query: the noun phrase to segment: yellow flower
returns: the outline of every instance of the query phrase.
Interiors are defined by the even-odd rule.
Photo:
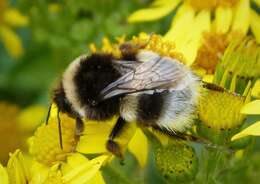
[[[12,184],[15,183],[19,183],[24,184],[29,182],[31,178],[29,167],[26,162],[20,150],[16,150],[13,154],[10,154],[10,158],[7,165],[7,170],[9,178],[9,182]]]
[[[246,35],[250,27],[256,38],[259,42],[259,36],[260,32],[258,28],[260,23],[258,14],[254,10],[250,8],[250,4],[249,0],[208,0],[204,1],[194,0],[155,0],[150,7],[138,10],[128,17],[128,21],[131,22],[152,21],[165,16],[176,9],[178,10],[172,21],[171,27],[164,37],[175,42],[177,51],[183,53],[188,65],[192,64],[196,58],[198,49],[199,49],[203,42],[203,32],[212,32],[218,34],[226,34],[229,32],[238,32],[239,34]],[[210,19],[212,14],[214,14],[214,19]]]
[[[3,168],[0,163],[0,178],[1,184],[11,184],[15,183],[24,184],[28,183],[33,184],[83,184],[87,183],[92,184],[98,183],[99,184],[105,184],[104,180],[99,170],[103,164],[107,161],[108,156],[103,155],[90,160],[80,154],[76,153],[72,154],[67,158],[65,162],[55,164],[49,167],[45,165],[39,163],[34,160],[28,162],[23,155],[20,150],[16,150],[13,154],[10,154],[10,158],[6,168]]]
[[[226,91],[220,91],[206,90],[203,95],[203,96],[200,101],[198,107],[198,112],[200,120],[209,128],[212,128],[218,131],[225,130],[231,130],[231,128],[233,128],[237,127],[242,124],[245,118],[246,117],[241,114],[239,115],[240,110],[243,106],[245,102],[245,98],[240,96],[235,95]]]
[[[16,58],[20,57],[23,53],[23,49],[21,41],[19,37],[12,29],[12,27],[23,27],[28,25],[28,18],[20,13],[18,10],[9,6],[7,0],[1,0],[0,5],[0,39],[9,53],[12,57]]]
[[[63,163],[60,165],[54,165],[50,170],[47,177],[43,183],[44,184],[86,184],[84,183],[93,184],[105,184],[104,180],[99,170],[105,161],[107,160],[108,156],[103,155],[95,158],[91,160],[88,160],[87,158],[80,154],[74,154],[70,156],[69,156],[66,162],[67,163]]]
[[[172,139],[167,146],[159,146],[155,151],[155,158],[156,164],[158,168],[166,180],[170,183],[180,183],[189,181],[194,180],[198,170],[198,159],[194,150],[194,149],[183,141],[177,140]]]
[[[75,120],[69,117],[65,114],[60,114],[62,139],[63,148],[60,147],[60,143],[58,126],[57,117],[57,107],[53,105],[51,112],[48,124],[42,124],[35,132],[34,136],[30,138],[30,147],[29,151],[31,155],[35,157],[38,162],[45,164],[49,166],[61,161],[64,161],[69,154],[75,151],[75,147],[77,143],[77,139],[75,136]]]
[[[36,131],[34,136],[30,140],[30,152],[35,159],[39,162],[48,166],[52,166],[56,163],[59,163],[67,159],[68,156],[76,151],[81,153],[88,154],[101,154],[108,155],[112,156],[106,148],[106,144],[108,140],[109,135],[116,122],[118,117],[114,117],[110,120],[101,122],[86,120],[84,122],[84,130],[79,139],[75,134],[75,119],[71,118],[67,114],[60,113],[62,140],[63,147],[61,150],[60,144],[58,127],[57,118],[57,108],[53,103],[52,107],[49,120],[48,125],[44,124],[39,127]],[[123,133],[114,140],[118,142],[122,149],[122,154],[126,151],[128,142],[131,140],[129,150],[136,155],[137,159],[142,167],[146,162],[148,151],[148,146],[146,138],[140,130],[136,131],[136,123],[130,123],[124,127]],[[138,149],[140,144],[144,151]]]
[[[216,67],[216,71],[214,73],[213,82],[224,88],[221,90],[204,90],[203,94],[198,106],[198,112],[199,118],[202,122],[198,129],[200,133],[206,133],[203,135],[211,138],[215,141],[222,142],[224,137],[227,141],[236,133],[243,124],[246,117],[249,113],[244,113],[243,108],[249,109],[246,104],[251,101],[252,88],[256,79],[260,74],[260,61],[258,57],[259,53],[259,47],[254,40],[247,38],[242,39],[237,39],[231,42],[231,43],[226,50],[220,62]],[[215,136],[213,130],[218,132]]]
[[[251,125],[237,134],[233,136],[231,140],[233,141],[250,135],[256,136],[260,136],[260,121],[257,122]],[[242,108],[240,112],[243,114],[250,115],[254,114],[259,115],[260,115],[260,100],[256,100],[247,104]]]

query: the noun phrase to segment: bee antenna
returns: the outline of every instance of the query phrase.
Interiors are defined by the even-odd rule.
[[[48,125],[49,118],[50,116],[50,112],[52,107],[52,103],[51,103],[48,108],[47,115],[46,117],[45,124]]]
[[[58,124],[59,138],[60,148],[63,149],[62,136],[62,131],[61,122],[59,114],[60,113],[60,109],[58,107],[57,116]]]
[[[217,84],[205,82],[206,81],[201,81],[202,83],[202,87],[206,89],[217,91],[223,92],[224,91],[226,90],[222,87],[217,85]]]

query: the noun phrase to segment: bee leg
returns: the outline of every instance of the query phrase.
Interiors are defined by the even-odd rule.
[[[206,139],[201,137],[197,137],[192,135],[179,132],[174,131],[170,131],[167,129],[161,127],[155,126],[157,127],[152,126],[153,129],[156,130],[160,131],[162,133],[171,138],[175,138],[183,140],[188,141],[194,142],[202,144],[206,147],[208,148],[221,150],[231,154],[234,153],[234,150],[231,148],[215,144],[210,141]]]
[[[204,81],[202,81],[202,87],[207,89],[215,91],[223,92],[226,90],[220,86],[217,85],[213,83],[209,83]]]
[[[52,107],[52,104],[50,104],[48,108],[47,115],[46,117],[45,124],[48,125],[48,121],[50,116],[50,112]]]
[[[187,141],[202,143],[205,143],[203,144],[210,142],[202,138],[198,137],[188,134],[183,133],[181,132],[177,132],[173,130],[169,130],[165,128],[157,126],[156,126],[151,127],[155,130],[159,131],[169,137],[174,138],[175,138]]]
[[[58,109],[57,114],[58,125],[59,137],[60,148],[63,149],[62,136],[62,131],[61,122],[59,114],[60,113],[60,109]]]
[[[78,115],[76,118],[76,119],[75,135],[77,136],[81,136],[84,129],[84,124],[82,120]]]
[[[120,134],[123,127],[126,123],[126,122],[123,118],[119,117],[109,136],[109,138],[107,142],[106,147],[108,150],[109,151],[120,158],[123,159],[123,156],[122,151],[118,143],[113,140]]]

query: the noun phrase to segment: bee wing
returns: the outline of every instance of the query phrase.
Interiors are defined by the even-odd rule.
[[[188,70],[182,64],[175,60],[168,57],[161,57],[157,54],[152,56],[146,56],[150,53],[143,53],[143,56],[139,56],[138,60],[142,61],[143,60],[150,59],[149,61],[143,62],[124,75],[114,82],[110,84],[101,91],[99,100],[103,100],[119,95],[133,93],[152,90],[161,89],[181,90],[186,87],[190,83],[186,81],[188,80],[190,74]]]
[[[139,61],[133,61],[119,60],[115,60],[111,62],[113,62],[113,65],[116,69],[118,71],[123,75],[124,75],[134,70],[141,64],[143,63]]]

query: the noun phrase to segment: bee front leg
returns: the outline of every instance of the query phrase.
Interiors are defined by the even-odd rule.
[[[109,136],[109,138],[106,145],[107,150],[109,151],[118,157],[122,159],[123,159],[123,154],[119,144],[113,140],[122,132],[120,131],[124,128],[123,127],[126,123],[126,122],[123,118],[119,117]]]
[[[77,116],[76,119],[75,136],[76,135],[77,136],[81,136],[84,128],[84,124],[81,118]]]

